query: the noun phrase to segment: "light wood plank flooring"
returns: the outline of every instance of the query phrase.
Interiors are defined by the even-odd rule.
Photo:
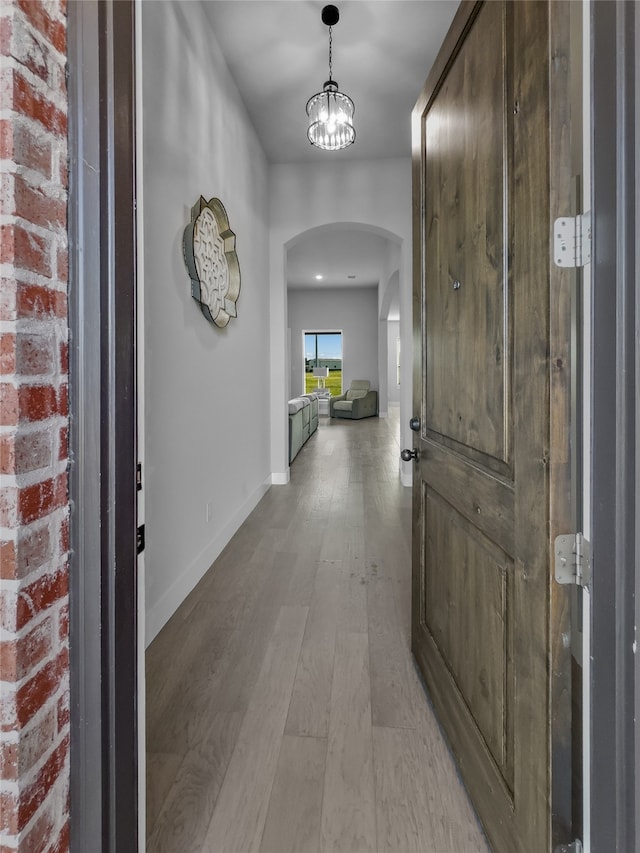
[[[308,853],[488,853],[488,848],[413,665],[410,653],[410,492],[399,483],[398,409],[392,409],[389,418],[356,421],[320,419],[319,429],[292,464],[290,485],[272,488],[147,651],[147,805],[149,853]]]

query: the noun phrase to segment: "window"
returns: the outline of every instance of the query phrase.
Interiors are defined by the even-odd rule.
[[[304,331],[304,340],[305,382],[304,393],[319,389],[319,379],[313,375],[313,367],[323,367],[329,369],[329,374],[324,383],[324,387],[330,390],[332,396],[339,396],[342,392],[342,333],[338,331]]]

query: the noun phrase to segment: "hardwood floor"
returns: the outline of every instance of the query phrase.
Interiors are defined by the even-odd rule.
[[[487,845],[413,665],[409,649],[410,593],[411,493],[399,483],[398,411],[392,408],[389,418],[357,421],[320,419],[320,428],[292,464],[290,485],[273,487],[147,650],[147,850],[151,853],[331,853],[489,853]]]

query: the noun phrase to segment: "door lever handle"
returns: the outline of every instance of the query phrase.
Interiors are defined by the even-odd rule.
[[[406,448],[401,450],[401,457],[403,461],[407,462],[411,460],[418,461],[419,457],[418,451],[415,449],[411,449]]]

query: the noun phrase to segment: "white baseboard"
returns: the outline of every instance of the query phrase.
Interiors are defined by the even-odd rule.
[[[145,624],[146,646],[148,646],[184,600],[206,573],[239,528],[269,489],[273,481],[271,474],[249,497],[238,509],[216,537],[200,553],[164,594],[157,603],[146,612]]]
[[[271,476],[271,483],[274,485],[287,485],[290,480],[290,469],[287,469],[287,471],[283,473],[273,473]]]

